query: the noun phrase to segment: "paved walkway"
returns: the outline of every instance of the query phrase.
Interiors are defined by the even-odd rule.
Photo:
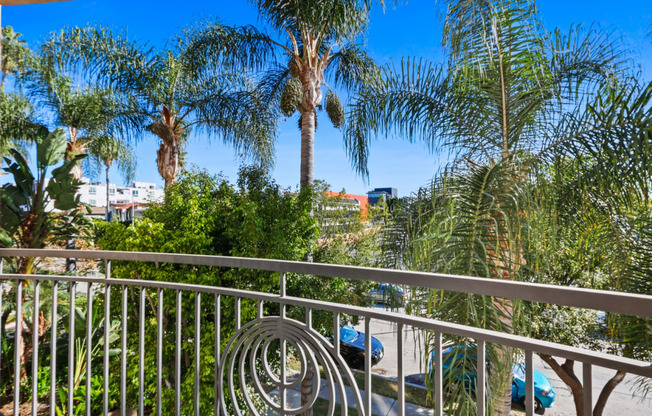
[[[377,416],[393,416],[398,415],[398,402],[397,400],[373,393],[372,396],[372,415]],[[418,415],[434,415],[434,410],[411,404],[406,402],[405,416]],[[300,406],[300,389],[296,389],[288,391],[288,402],[291,407],[296,408]],[[330,401],[330,392],[328,384],[325,380],[321,380],[321,384],[319,398]],[[356,408],[354,396],[350,387],[346,386],[347,402],[350,407]],[[360,390],[363,402],[364,400],[366,391]],[[269,394],[274,396],[279,394],[276,390]],[[339,395],[336,403],[340,403]]]

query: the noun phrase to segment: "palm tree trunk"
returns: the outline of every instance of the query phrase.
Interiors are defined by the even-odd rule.
[[[300,181],[300,187],[303,189],[312,186],[313,182],[314,149],[315,123],[315,119],[316,115],[314,109],[310,111],[302,113],[301,140],[301,158]]]
[[[69,127],[69,141],[66,148],[65,160],[72,160],[73,156],[80,154],[84,152],[83,146],[81,146],[77,139],[78,131],[75,127]],[[71,171],[73,178],[77,180],[81,180],[82,176],[82,171],[81,164],[77,163],[72,169]]]
[[[175,181],[179,171],[179,142],[175,137],[171,140],[162,140],[159,150],[157,152],[157,163],[159,172],[161,176],[165,181],[165,188],[166,188],[173,184]]]
[[[110,199],[109,184],[110,184],[109,177],[109,173],[110,165],[106,164],[106,195],[106,202],[105,219],[107,222],[110,221],[110,204],[109,197]]]

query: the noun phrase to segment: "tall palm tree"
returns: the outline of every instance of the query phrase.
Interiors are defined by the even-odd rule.
[[[19,38],[23,35],[14,31],[12,26],[6,26],[1,28],[2,32],[2,44],[0,50],[2,53],[0,56],[0,92],[4,91],[5,83],[9,75],[15,74],[22,70],[27,63],[31,55],[31,51],[27,46],[25,41]]]
[[[301,134],[301,154],[300,187],[312,186],[313,176],[315,131],[317,126],[317,109],[322,109],[325,97],[325,110],[336,129],[344,125],[344,110],[340,99],[333,88],[340,87],[353,91],[376,73],[375,65],[362,46],[355,41],[366,31],[369,11],[368,5],[358,0],[317,0],[308,2],[297,0],[272,1],[266,0],[251,0],[258,8],[263,21],[272,31],[267,33],[251,26],[229,27],[216,23],[202,27],[195,34],[194,49],[208,62],[217,56],[223,62],[264,70],[261,80],[261,89],[264,93],[266,102],[287,117],[298,111]],[[333,82],[327,85],[327,79]]]
[[[123,142],[108,135],[102,135],[91,141],[88,149],[91,163],[95,169],[99,170],[100,166],[104,168],[106,177],[106,221],[110,221],[110,192],[109,187],[110,183],[109,176],[111,166],[116,162],[126,181],[130,181],[134,174],[135,170],[135,155],[130,147]]]
[[[346,135],[351,157],[364,167],[368,156],[368,143],[378,134],[400,134],[406,139],[423,141],[432,151],[447,147],[457,156],[449,172],[436,182],[431,195],[432,207],[419,242],[428,246],[415,253],[423,260],[417,266],[428,270],[514,280],[524,278],[527,264],[527,220],[535,205],[528,188],[535,167],[550,155],[582,137],[607,136],[617,130],[623,131],[642,124],[640,119],[615,107],[598,112],[590,105],[600,90],[616,89],[624,64],[618,45],[600,31],[574,28],[566,36],[559,31],[549,32],[543,28],[533,2],[526,0],[463,0],[449,2],[444,25],[444,44],[450,52],[447,65],[435,65],[422,60],[406,59],[397,67],[385,67],[381,80],[365,89],[352,103]],[[437,304],[436,313],[438,317],[472,325],[510,332],[524,332],[518,319],[522,315],[518,305],[509,299],[431,297]],[[509,413],[512,351],[507,348],[494,348],[492,365],[503,364],[491,372],[492,410],[501,415]],[[476,410],[451,404],[456,401],[466,402],[452,395],[448,411],[459,414]]]
[[[272,163],[274,124],[266,114],[267,109],[259,104],[259,93],[244,73],[202,66],[185,34],[173,40],[169,49],[157,50],[130,40],[105,28],[89,26],[84,28],[67,29],[52,38],[44,48],[48,56],[58,60],[59,65],[117,92],[123,98],[119,112],[125,116],[119,128],[139,134],[149,130],[161,140],[157,156],[158,170],[167,187],[175,181],[179,173],[183,144],[193,130],[202,131],[212,136],[219,136],[236,150],[265,163]]]
[[[106,128],[109,122],[116,124],[117,120],[124,119],[124,115],[119,113],[117,97],[110,89],[94,85],[83,86],[75,83],[70,75],[64,73],[57,68],[57,62],[45,53],[41,53],[34,61],[19,84],[27,90],[28,96],[43,108],[49,110],[54,117],[54,122],[65,129],[68,135],[65,160],[71,160],[77,155],[86,154],[89,143],[97,136],[96,132]],[[72,169],[75,179],[81,179],[82,173],[82,166],[78,164]]]

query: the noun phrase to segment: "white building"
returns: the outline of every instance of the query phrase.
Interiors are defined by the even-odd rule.
[[[131,186],[126,187],[113,184],[109,184],[109,204],[141,204],[158,203],[163,202],[164,196],[164,190],[159,188],[153,183],[133,182]],[[106,207],[107,203],[106,198],[106,185],[99,182],[92,182],[87,178],[82,178],[83,185],[80,188],[81,201],[88,204],[93,207]]]

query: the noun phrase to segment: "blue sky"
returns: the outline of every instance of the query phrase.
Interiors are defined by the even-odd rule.
[[[115,28],[126,28],[131,36],[161,46],[180,29],[199,20],[218,17],[225,24],[259,24],[256,9],[246,0],[75,0],[61,3],[2,7],[2,25],[12,25],[33,46],[47,37],[49,33],[65,26],[82,26],[89,22],[105,24]],[[396,139],[375,141],[371,146],[369,165],[370,176],[368,184],[355,174],[346,157],[340,132],[331,127],[324,116],[316,135],[315,178],[327,181],[334,190],[346,189],[350,193],[363,194],[375,187],[396,187],[401,196],[409,194],[428,182],[446,159],[446,155],[430,155],[422,145],[409,143]],[[547,29],[558,27],[565,31],[572,24],[588,25],[595,23],[618,32],[631,50],[634,61],[641,66],[644,80],[652,80],[652,39],[645,37],[652,25],[652,0],[538,0],[537,4]],[[396,9],[376,9],[372,14],[366,42],[369,53],[380,64],[399,60],[404,56],[417,56],[440,61],[445,55],[440,45],[440,17],[443,2],[432,0],[412,0],[406,3],[402,1]],[[187,162],[215,173],[222,172],[234,181],[241,161],[232,150],[215,139],[211,142],[195,134],[189,139]],[[299,181],[300,139],[295,117],[281,124],[276,147],[277,155],[273,176],[281,186],[295,188]],[[137,181],[162,183],[156,169],[155,152],[158,147],[157,138],[146,134],[137,145],[138,162]],[[114,173],[114,181],[120,177]]]

